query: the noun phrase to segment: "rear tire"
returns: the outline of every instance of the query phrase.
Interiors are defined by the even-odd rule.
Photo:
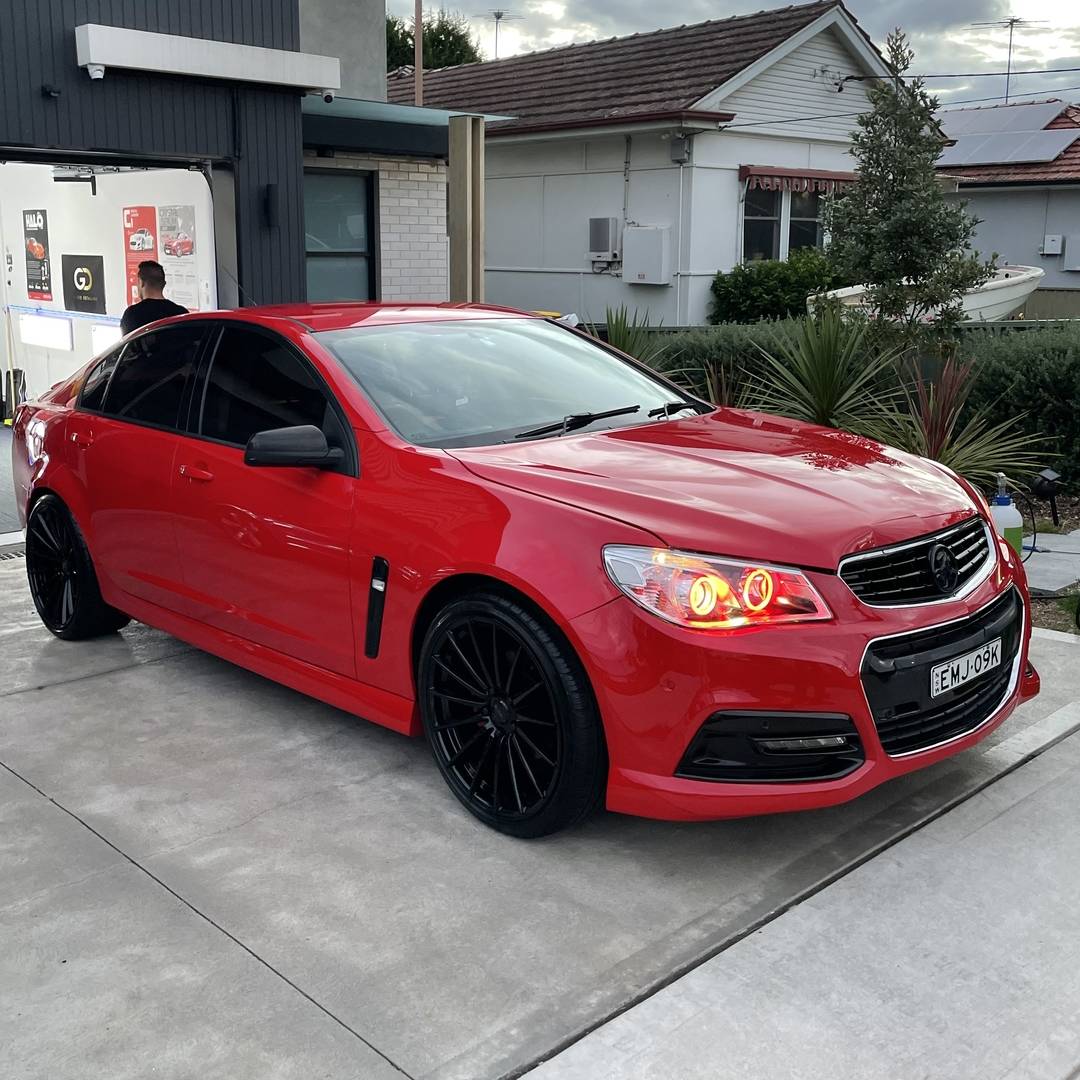
[[[102,599],[92,561],[83,536],[66,505],[52,493],[44,495],[35,502],[28,517],[26,535],[26,563],[30,591],[40,618],[48,630],[62,640],[82,640],[114,633],[130,622],[130,617],[109,605]]]
[[[568,828],[583,820],[602,803],[608,761],[602,727],[586,674],[571,647],[555,628],[524,605],[499,593],[477,592],[452,602],[437,615],[424,638],[418,668],[418,690],[423,724],[438,767],[457,798],[477,818],[494,829],[521,838],[536,838]]]

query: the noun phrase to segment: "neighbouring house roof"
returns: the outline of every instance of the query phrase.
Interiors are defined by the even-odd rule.
[[[514,120],[488,125],[491,135],[665,120],[693,125],[694,121],[717,122],[732,119],[732,113],[695,110],[694,104],[831,11],[838,9],[855,25],[840,0],[819,0],[806,4],[506,58],[424,72],[424,104],[428,107],[514,115]],[[413,69],[405,68],[388,74],[388,101],[407,104],[413,101]],[[863,41],[873,50],[872,44],[859,29]]]
[[[947,131],[949,115],[993,113],[999,116],[1008,115],[1004,110],[1020,110],[1033,104],[1049,106],[1045,113],[1041,131],[1076,131],[1076,138],[1047,161],[1004,162],[941,166],[939,171],[956,179],[962,187],[991,184],[1015,184],[1038,185],[1080,182],[1080,106],[1070,104],[1058,99],[1049,99],[1045,102],[989,106],[978,109],[948,110],[940,115]],[[1013,130],[1007,133],[1018,136],[1023,133]],[[1055,115],[1054,105],[1059,106]]]

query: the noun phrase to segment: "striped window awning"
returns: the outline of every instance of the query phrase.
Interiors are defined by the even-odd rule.
[[[829,194],[847,187],[855,180],[855,173],[849,172],[797,169],[764,166],[742,165],[739,171],[740,180],[746,181],[748,190],[759,189],[769,191],[789,191],[801,193],[812,193]]]

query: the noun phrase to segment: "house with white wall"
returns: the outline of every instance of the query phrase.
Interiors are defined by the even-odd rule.
[[[784,258],[797,247],[821,243],[821,199],[853,178],[849,136],[856,115],[867,108],[867,79],[889,76],[880,54],[841,2],[825,1],[429,72],[424,79],[424,105],[513,117],[487,126],[486,289],[488,302],[571,312],[602,320],[605,307],[625,304],[671,326],[706,322],[712,277],[748,259]],[[413,72],[403,69],[388,76],[388,101],[412,101]]]
[[[1080,108],[1056,97],[1047,100],[945,110],[938,115],[943,130],[952,141],[939,158],[939,172],[954,182],[970,213],[979,220],[974,245],[985,258],[997,253],[1000,262],[1041,267],[1045,275],[1025,306],[1025,317],[1080,317]]]

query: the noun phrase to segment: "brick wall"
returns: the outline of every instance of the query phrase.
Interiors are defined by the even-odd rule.
[[[332,158],[318,158],[311,154],[305,155],[305,164],[319,169],[334,168],[370,170],[377,175],[378,239],[380,251],[380,299],[387,300],[445,301],[448,296],[448,247],[446,227],[446,163],[427,160],[389,159],[339,152]]]

